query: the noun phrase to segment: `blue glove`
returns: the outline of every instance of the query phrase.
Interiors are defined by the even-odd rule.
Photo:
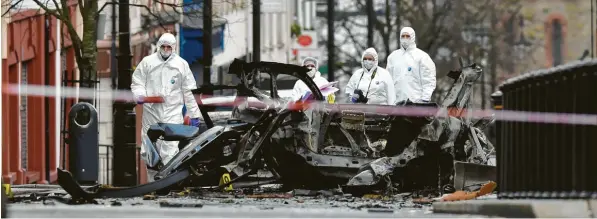
[[[183,104],[182,112],[183,118],[186,114],[187,109],[186,111],[186,105]]]
[[[360,97],[360,95],[356,94],[352,94],[351,97],[351,102],[353,103],[357,103],[357,102]]]
[[[136,99],[136,103],[139,104],[144,104],[144,101],[145,97],[144,96],[140,96]]]
[[[199,127],[200,123],[200,122],[199,118],[192,118],[190,121],[190,126]]]
[[[303,101],[307,100],[307,98],[311,93],[311,91],[307,91],[306,94],[303,95],[303,96],[299,99]]]

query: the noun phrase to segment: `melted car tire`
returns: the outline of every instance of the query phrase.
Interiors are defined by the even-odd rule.
[[[95,192],[90,192],[83,189],[81,187],[75,180],[70,172],[64,170],[58,169],[58,181],[60,185],[67,193],[71,195],[72,199],[78,201],[85,201],[93,204],[95,198],[124,198],[140,196],[164,189],[176,184],[186,179],[190,174],[190,170],[187,168],[183,168],[163,178],[152,182],[131,187],[111,188],[101,188]]]

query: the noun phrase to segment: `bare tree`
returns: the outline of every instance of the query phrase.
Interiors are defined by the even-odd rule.
[[[80,73],[81,87],[93,87],[94,83],[91,81],[97,80],[97,69],[96,65],[97,59],[97,21],[100,13],[106,6],[111,4],[110,0],[100,8],[97,0],[77,0],[77,4],[82,18],[81,22],[83,30],[82,36],[78,36],[76,27],[73,25],[69,8],[69,0],[33,0],[44,12],[58,19],[65,25],[68,36],[72,41],[76,60]],[[147,1],[139,0],[134,0],[128,5],[131,7],[143,7],[161,26],[164,21],[163,18],[157,15],[158,8],[162,7],[168,13],[173,17],[180,17],[184,6],[190,6],[192,5],[174,4],[167,3],[159,0],[154,0],[151,8],[146,5]],[[9,8],[2,16],[6,16],[8,13],[20,10],[19,6],[23,3],[23,0],[5,0],[1,6]],[[189,13],[185,13],[185,16],[202,16],[202,10],[195,10]],[[236,8],[236,2],[229,0],[223,0],[219,1],[214,1],[214,5],[219,4],[234,4]],[[218,17],[216,14],[212,14],[212,18]]]
[[[516,43],[520,41],[521,30],[518,26],[521,20],[531,21],[535,18],[518,16],[522,0],[461,0],[457,1],[443,0],[375,0],[374,45],[379,54],[381,67],[384,67],[389,54],[399,46],[399,32],[402,27],[409,26],[415,29],[417,37],[417,47],[427,52],[436,62],[438,82],[434,98],[437,102],[441,97],[451,82],[444,76],[448,71],[457,66],[458,57],[463,57],[469,60],[485,66],[485,77],[492,79],[487,82],[487,87],[495,87],[495,75],[504,70],[513,71],[512,67],[522,58],[528,62],[533,47],[539,43],[527,38],[529,49],[518,51],[520,56],[514,56],[512,52]],[[337,59],[336,64],[337,68],[349,75],[360,66],[360,53],[366,49],[367,30],[367,18],[365,0],[355,0],[353,5],[349,8],[336,12],[335,33]],[[325,27],[326,20],[322,17],[319,23]],[[328,37],[322,37],[321,42],[323,46]],[[321,35],[327,35],[323,26]]]

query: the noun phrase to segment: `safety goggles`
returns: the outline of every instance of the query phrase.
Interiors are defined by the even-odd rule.
[[[408,34],[402,34],[401,37],[401,39],[409,39],[412,37]]]
[[[305,67],[310,68],[315,68],[315,65],[313,64],[308,64],[306,65],[305,66]]]
[[[364,56],[363,61],[374,61],[374,58],[371,58],[365,57]]]

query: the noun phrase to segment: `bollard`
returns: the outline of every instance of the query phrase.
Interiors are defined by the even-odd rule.
[[[69,112],[69,161],[70,171],[75,179],[80,184],[96,184],[98,180],[99,170],[99,146],[98,117],[97,112],[94,106],[85,102],[74,104]]]
[[[499,110],[502,110],[503,106],[502,104],[503,94],[502,92],[498,90],[492,94],[491,95],[492,108],[497,111],[496,114],[499,114]],[[494,126],[491,129],[491,142],[494,142],[497,146],[501,145],[500,133],[501,123],[498,119],[494,122]]]

